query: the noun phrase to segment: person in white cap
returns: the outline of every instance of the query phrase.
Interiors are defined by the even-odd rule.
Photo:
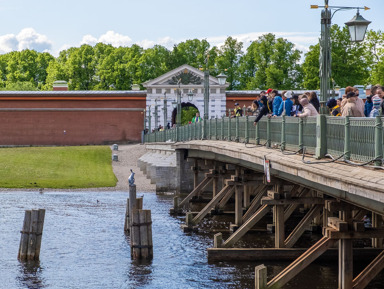
[[[291,99],[293,95],[293,92],[291,91],[285,91],[282,93],[282,97],[283,101],[280,106],[278,110],[278,116],[291,116],[292,106],[293,108],[293,103]]]

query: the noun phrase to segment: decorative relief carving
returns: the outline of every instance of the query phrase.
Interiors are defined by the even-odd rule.
[[[169,80],[168,79],[168,84],[174,85],[178,84],[179,79],[181,80],[181,84],[186,85],[190,84],[194,84],[198,85],[202,84],[203,80],[197,75],[186,69],[185,70],[180,72],[174,76]]]

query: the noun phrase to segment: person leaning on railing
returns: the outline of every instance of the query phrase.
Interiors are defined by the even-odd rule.
[[[235,103],[234,114],[233,118],[234,117],[241,117],[243,115],[243,111],[239,104],[240,103]]]
[[[357,98],[356,94],[353,91],[348,93],[346,98],[347,100],[345,104],[342,108],[341,110],[342,116],[360,117],[364,117],[365,116],[364,114],[356,104],[356,100]]]
[[[303,107],[303,112],[298,114],[297,117],[304,118],[302,117],[313,116],[317,116],[318,114],[317,110],[316,109],[309,101],[307,97],[303,97],[300,99],[300,103]]]
[[[326,104],[326,105],[330,110],[330,114],[333,116],[341,116],[341,109],[339,105],[337,104],[337,100],[335,99],[330,99]]]
[[[272,99],[268,99],[267,96],[262,96],[261,101],[263,105],[258,116],[256,118],[254,122],[254,126],[256,126],[261,118],[265,115],[268,115],[268,117],[271,117],[272,113]]]

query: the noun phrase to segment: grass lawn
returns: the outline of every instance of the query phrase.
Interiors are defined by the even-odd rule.
[[[72,188],[113,187],[116,185],[117,181],[112,169],[112,154],[109,146],[74,146],[72,147],[28,147],[6,148],[0,148],[0,187],[5,188],[61,188],[65,189]]]

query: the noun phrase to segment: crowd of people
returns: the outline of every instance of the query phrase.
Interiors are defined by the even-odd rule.
[[[260,94],[256,94],[255,99],[250,107],[248,107],[248,112],[257,117],[256,118],[253,125],[257,125],[260,119],[264,116],[270,117],[285,116],[299,117],[300,118],[319,115],[320,109],[320,103],[316,92],[312,91],[300,95],[296,95],[291,91],[283,91],[280,96],[277,90],[271,88],[266,91],[261,91]],[[345,94],[341,97],[336,99],[332,98],[327,101],[326,105],[331,116],[369,117],[375,117],[384,112],[384,104],[383,100],[384,94],[384,87],[378,84],[371,87],[371,93],[365,101],[359,97],[359,92],[358,88],[348,86],[345,90]],[[238,111],[239,109],[238,103],[236,103],[233,117],[242,116]]]
[[[278,90],[269,88],[267,91],[262,91],[254,96],[255,98],[247,110],[250,114],[255,116],[254,125],[257,125],[260,120],[263,116],[271,117],[284,116],[289,116],[302,118],[310,116],[315,116],[319,114],[320,110],[320,103],[317,94],[313,91],[304,93],[300,95],[296,95],[293,91],[283,91],[280,95]],[[336,99],[332,98],[327,101],[326,106],[331,116],[369,117],[375,117],[384,114],[384,86],[379,84],[371,86],[370,93],[365,100],[359,98],[359,92],[358,88],[350,86],[346,87],[344,95]],[[236,102],[232,117],[242,117],[245,110]],[[162,131],[165,129],[175,128],[175,123],[172,127],[169,122],[165,128],[160,125],[151,131]],[[198,112],[189,123],[197,123],[203,121]]]

